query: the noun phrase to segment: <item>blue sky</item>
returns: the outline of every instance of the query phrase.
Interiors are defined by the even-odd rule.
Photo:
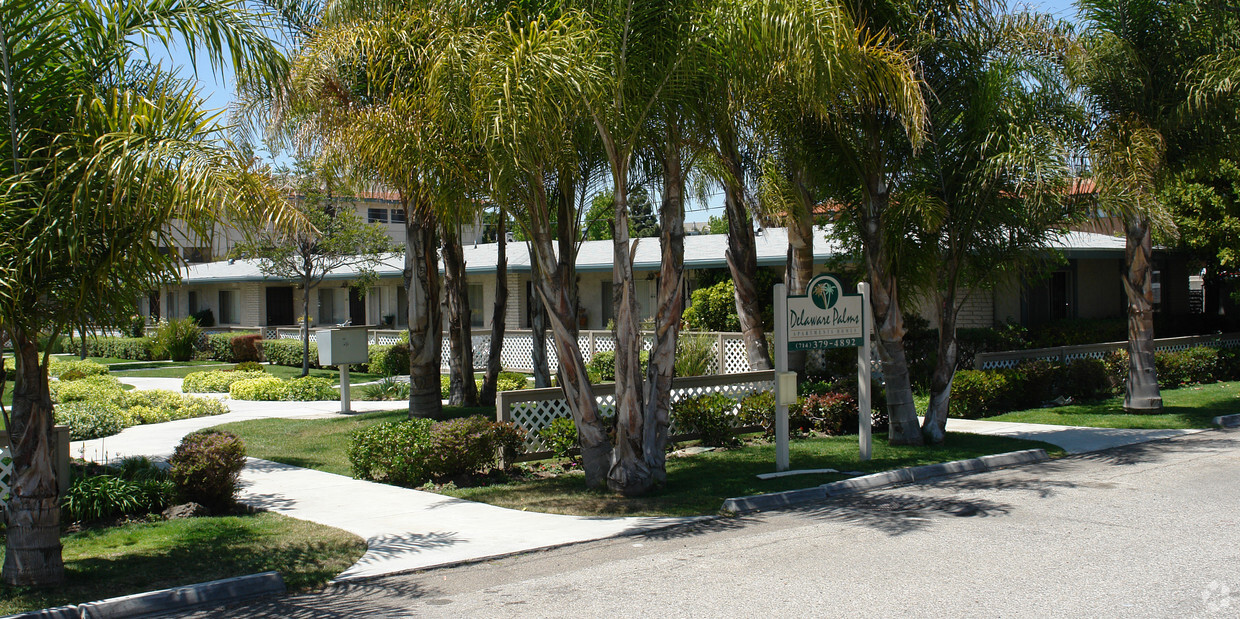
[[[204,58],[200,57],[196,70],[191,64],[185,49],[181,47],[169,51],[165,50],[157,45],[149,49],[152,60],[179,68],[183,77],[198,81],[201,96],[205,98],[206,108],[221,112],[221,122],[227,121],[227,109],[233,100],[234,79],[231,71],[225,68],[222,74],[214,73]],[[1076,13],[1071,0],[1045,0],[1013,3],[1017,6],[1027,6],[1050,13],[1062,18],[1072,19]],[[690,211],[685,214],[688,221],[704,221],[711,215],[719,215],[722,211],[722,193],[717,193],[709,198],[707,205],[697,204],[689,205]],[[287,162],[287,157],[280,157],[277,162]],[[268,153],[260,153],[262,157]]]

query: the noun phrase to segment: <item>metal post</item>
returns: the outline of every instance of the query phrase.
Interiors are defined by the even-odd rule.
[[[858,348],[858,400],[860,460],[867,461],[871,459],[872,438],[871,433],[872,416],[871,411],[871,380],[872,376],[871,361],[871,341],[870,330],[873,324],[872,314],[869,297],[869,287],[867,283],[862,282],[857,285],[857,290],[862,295],[863,313],[863,345]]]
[[[774,294],[775,332],[775,372],[788,372],[787,296],[785,283],[775,284]],[[789,446],[789,428],[788,405],[780,404],[783,400],[777,392],[776,397],[776,417],[775,422],[776,444],[776,471],[780,472],[788,470],[790,465]],[[777,380],[775,389],[779,389],[779,381]]]
[[[349,373],[349,364],[339,364],[340,378],[340,388],[341,414],[350,414],[350,396]]]

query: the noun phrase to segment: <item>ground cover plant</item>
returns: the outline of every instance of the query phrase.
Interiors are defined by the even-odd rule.
[[[129,390],[110,374],[95,374],[72,380],[61,379],[50,383],[51,398],[55,405],[54,412],[56,423],[69,425],[71,439],[84,440],[108,436],[118,433],[128,426],[223,414],[229,409],[217,399],[184,395],[169,390]]]

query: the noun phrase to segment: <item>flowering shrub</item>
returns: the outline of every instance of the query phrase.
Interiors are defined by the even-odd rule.
[[[813,394],[800,398],[795,406],[790,408],[790,417],[792,409],[797,409],[799,413],[811,421],[815,429],[827,435],[841,435],[858,433],[858,407],[856,399],[848,392],[829,392],[824,394]]]

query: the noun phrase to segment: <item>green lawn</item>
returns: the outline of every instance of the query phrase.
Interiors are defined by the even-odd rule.
[[[444,489],[443,494],[519,509],[582,515],[697,515],[717,512],[724,498],[814,486],[847,477],[839,474],[797,476],[765,481],[757,479],[756,474],[773,471],[774,446],[764,442],[739,448],[668,460],[668,485],[652,496],[629,500],[609,493],[586,490],[580,473],[568,473],[555,478],[527,479],[487,487]],[[405,418],[405,411],[391,411],[344,418],[299,420],[279,419],[252,420],[218,426],[241,435],[251,456],[343,475],[352,474],[346,453],[349,432],[366,425]],[[1056,455],[1063,451],[1046,443],[977,435],[951,434],[946,447],[891,447],[881,438],[875,438],[873,460],[862,464],[858,459],[857,436],[821,438],[792,441],[791,462],[793,468],[832,468],[843,471],[876,471],[969,458],[987,454],[1041,447]],[[446,409],[453,416],[482,413],[493,419],[493,409]],[[522,466],[531,469],[561,470],[559,461]]]
[[[137,361],[129,359],[98,357],[87,357],[87,360],[108,366],[111,371],[124,371],[148,369],[171,368],[182,366],[228,366],[214,360],[192,360],[180,362],[168,360],[148,361]],[[68,360],[78,360],[78,355],[54,355],[54,357],[63,361]]]
[[[1038,408],[1012,412],[985,419],[991,421],[1000,421],[1113,428],[1166,429],[1209,428],[1214,416],[1240,413],[1240,382],[1222,382],[1161,390],[1165,413],[1152,415],[1124,414],[1122,397],[1052,408]]]
[[[219,364],[215,361],[211,367],[157,368],[118,372],[114,370],[114,374],[121,377],[143,377],[184,378],[188,373],[207,370],[225,370],[234,368],[234,364]],[[301,367],[296,368],[277,365],[263,364],[263,369],[274,376],[283,379],[301,377]],[[310,368],[310,376],[326,378],[332,381],[334,385],[339,385],[339,371],[335,369],[318,369]],[[357,372],[350,372],[350,385],[375,381],[380,379],[383,375]]]
[[[216,427],[236,433],[244,439],[248,456],[349,476],[352,470],[346,455],[350,434],[356,429],[376,423],[407,419],[407,410],[392,410],[328,419],[266,419],[237,422]],[[477,408],[452,407],[444,406],[444,418],[482,415],[494,420],[495,410],[489,407]]]
[[[0,586],[0,614],[12,614],[60,605],[78,603],[272,570],[280,571],[291,591],[318,588],[357,561],[366,549],[364,540],[342,530],[268,513],[254,515],[184,519],[89,530],[63,535],[66,584],[48,590]]]

